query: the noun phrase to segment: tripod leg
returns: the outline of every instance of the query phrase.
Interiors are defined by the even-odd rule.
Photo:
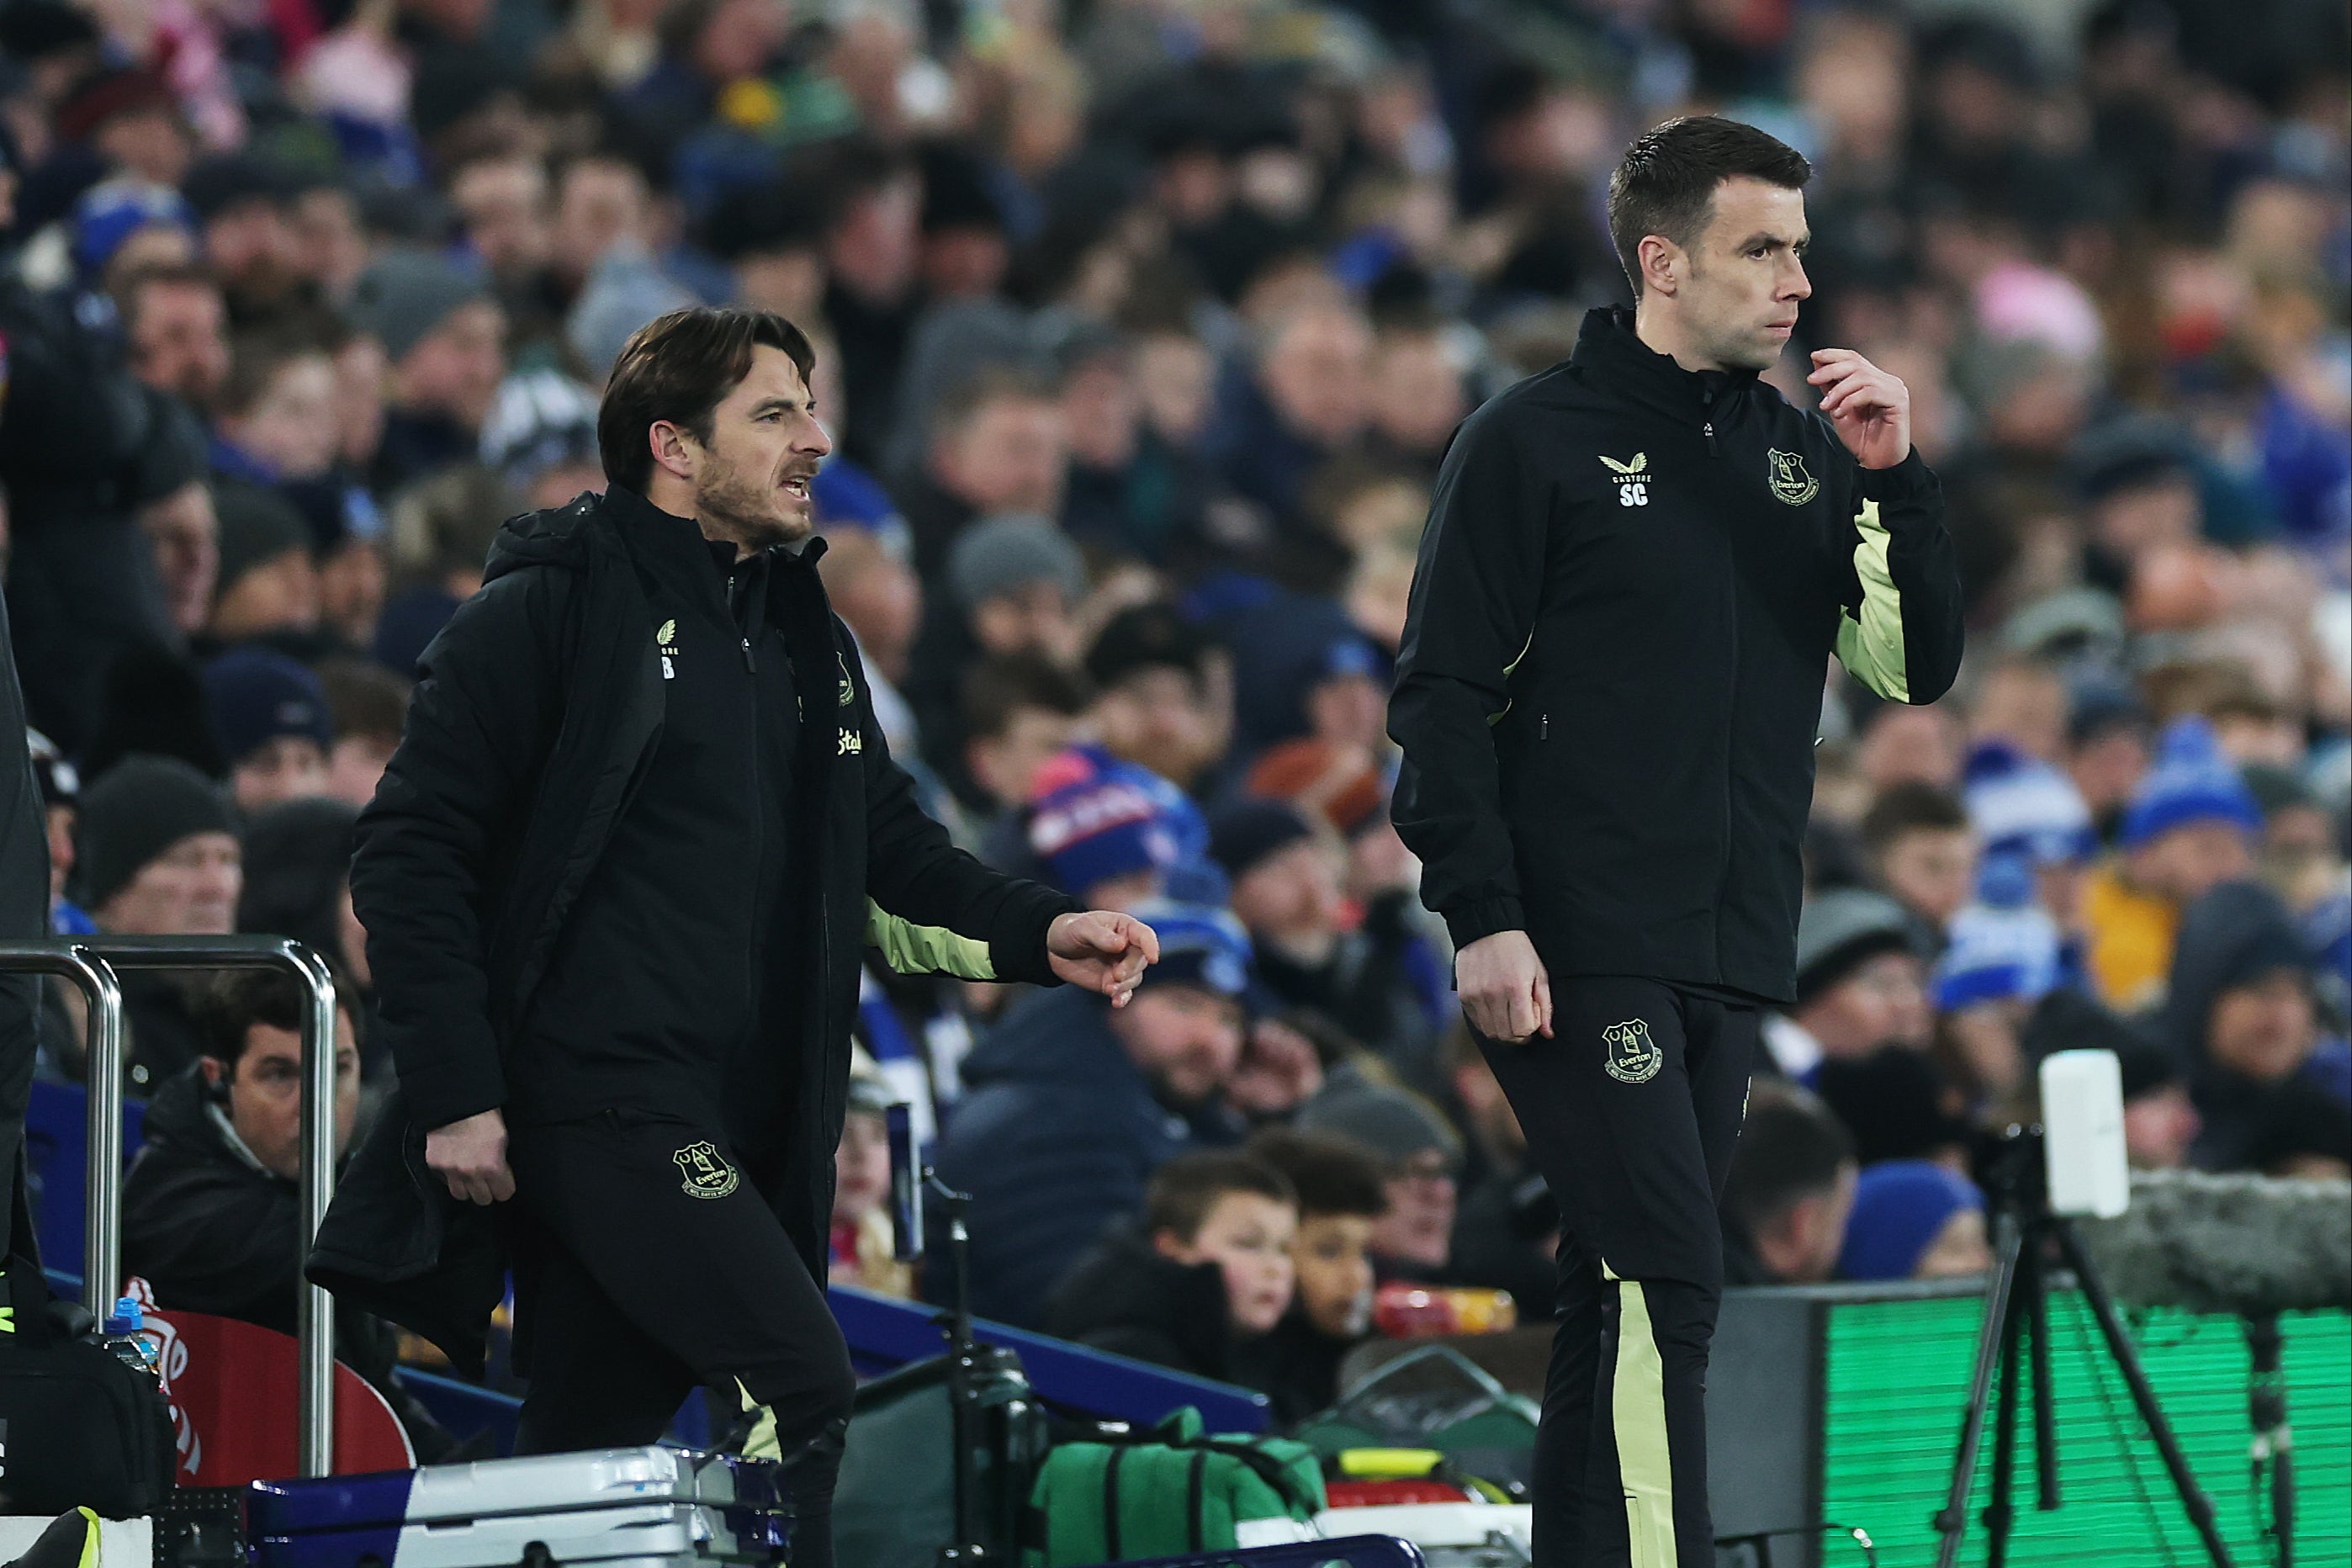
[[[2029,1304],[2032,1285],[2032,1265],[2029,1254],[2021,1257],[2015,1292],[2003,1324],[1990,1499],[1981,1519],[1988,1533],[1986,1568],[2002,1568],[2014,1517],[2013,1490],[2017,1445],[2018,1395],[2021,1343],[2030,1317],[2022,1309]]]
[[[2050,1222],[2063,1252],[2096,1318],[2112,1358],[2126,1381],[2146,1426],[2164,1459],[2175,1489],[2215,1568],[2232,1568],[2231,1558],[2221,1532],[2213,1505],[2194,1477],[2100,1275],[2070,1222],[2061,1215]]]
[[[2253,1479],[2259,1493],[2266,1484],[2272,1514],[2265,1527],[2273,1568],[2293,1568],[2294,1500],[2292,1438],[2282,1362],[2283,1342],[2276,1313],[2246,1316],[2243,1326],[2250,1351],[2250,1416],[2252,1428]]]
[[[1985,1315],[1979,1337],[1965,1420],[1945,1508],[1935,1516],[1934,1523],[1941,1537],[1937,1568],[1955,1568],[1966,1524],[1966,1506],[1972,1487],[1986,1421],[1992,1377],[2007,1324],[2021,1243],[2021,1229],[2015,1216],[2005,1212],[1996,1215],[1994,1223],[1995,1267],[1987,1282]]]
[[[2030,1339],[2039,1509],[2047,1512],[2061,1507],[2054,1410],[2054,1386],[2052,1378],[2047,1279],[2048,1266],[2041,1252],[2047,1238],[2037,1232],[2030,1240],[2024,1264],[2030,1270],[2032,1315],[2028,1331]]]

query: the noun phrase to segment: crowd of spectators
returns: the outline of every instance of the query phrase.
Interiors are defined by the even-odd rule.
[[[1632,134],[1697,109],[1764,125],[1811,158],[1811,299],[1774,386],[1802,405],[1804,350],[1852,346],[1906,380],[1917,444],[1942,478],[1968,586],[1972,648],[1956,694],[1928,710],[1883,704],[1827,671],[1795,1005],[1773,1020],[1725,1218],[1736,1279],[1906,1279],[1983,1266],[1975,1135],[2033,1110],[2035,1060],[2055,1047],[2113,1047],[2137,1163],[2342,1177],[2352,1170],[2347,796],[2352,795],[2352,249],[2345,14],[2326,0],[1680,4],[1661,0],[288,0],[268,5],[8,0],[0,9],[6,596],[49,809],[58,930],[299,936],[343,972],[364,1114],[391,1068],[369,1046],[367,962],[343,878],[350,829],[395,742],[415,655],[470,593],[500,520],[601,486],[593,420],[603,374],[635,328],[698,301],[782,311],[814,340],[818,408],[837,452],[814,485],[829,592],[859,643],[892,750],[975,854],[1155,922],[1165,955],[1129,1006],[867,973],[835,1237],[837,1278],[912,1290],[886,1244],[880,1107],[903,1100],[947,1180],[970,1193],[976,1309],[1243,1379],[1322,1367],[1281,1399],[1311,1406],[1383,1279],[1497,1288],[1546,1316],[1554,1213],[1448,990],[1450,956],[1386,813],[1395,761],[1382,716],[1431,480],[1454,424],[1491,392],[1565,357],[1584,310],[1628,296],[1601,218],[1607,174]],[[273,1024],[236,1030],[182,981],[145,979],[132,999],[131,1081],[157,1137],[128,1226],[172,1227],[173,1163],[210,1158],[255,1191],[287,1184]],[[63,998],[48,1008],[41,1070],[79,1076],[80,1022]]]

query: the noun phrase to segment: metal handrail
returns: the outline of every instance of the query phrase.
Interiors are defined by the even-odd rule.
[[[49,974],[74,981],[81,992],[89,1016],[89,1088],[86,1099],[86,1179],[84,1274],[84,1303],[101,1321],[110,1307],[120,1282],[121,1190],[124,1064],[123,1014],[119,981],[111,966],[90,954],[77,939],[0,941],[0,973]]]
[[[116,972],[276,969],[289,973],[306,987],[310,1001],[301,1029],[302,1085],[298,1205],[302,1248],[306,1253],[325,1216],[334,1184],[335,995],[333,978],[324,961],[306,945],[287,939],[256,935],[207,937],[101,935],[42,942],[0,943],[0,972],[9,968],[90,977],[83,990],[93,998],[90,1061],[90,1120],[86,1296],[101,1313],[121,1282],[121,1225],[122,1068],[121,1001]],[[326,1476],[332,1464],[334,1339],[331,1300],[325,1289],[303,1279],[298,1289],[298,1455],[302,1477]]]

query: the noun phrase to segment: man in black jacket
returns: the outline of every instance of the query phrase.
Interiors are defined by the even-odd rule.
[[[748,1452],[786,1458],[797,1506],[795,1568],[827,1568],[831,1487],[854,1377],[824,1296],[834,1152],[842,1121],[861,952],[871,942],[898,968],[1089,986],[1122,1005],[1157,947],[1149,928],[982,868],[921,813],[876,722],[854,640],[825,604],[806,487],[830,446],[813,415],[808,341],[781,317],[697,309],[656,320],[623,349],[599,410],[607,491],[506,525],[478,595],[426,651],[403,740],[361,825],[352,889],[404,1103],[372,1170],[354,1169],[347,1225],[323,1231],[313,1273],[367,1282],[367,1252],[448,1268],[463,1219],[417,1217],[383,1166],[421,1162],[461,1201],[505,1205],[530,1385],[518,1446],[530,1452],[652,1441],[697,1384],[740,1402]],[[438,1319],[464,1339],[484,1302]]]
[[[220,978],[196,1008],[205,1056],[160,1084],[143,1120],[143,1143],[125,1180],[122,1198],[124,1272],[147,1279],[161,1308],[216,1314],[294,1335],[298,1297],[300,1029],[308,998],[290,979],[275,972],[243,972]],[[337,1357],[383,1394],[426,1462],[447,1457],[451,1436],[392,1379],[398,1338],[383,1321],[343,1304],[336,1313]],[[334,1142],[339,1156],[348,1141],[358,1108],[360,1053],[352,1010],[343,1005],[337,1013]]]
[[[1736,1138],[1761,1006],[1789,999],[1813,744],[1829,656],[1887,699],[1927,703],[1949,687],[1960,656],[1959,587],[1935,480],[1911,448],[1905,386],[1848,349],[1812,354],[1821,414],[1800,413],[1758,378],[1784,351],[1805,298],[1804,158],[1763,132],[1710,117],[1661,125],[1635,142],[1612,181],[1610,227],[1638,305],[1589,315],[1571,360],[1497,395],[1462,426],[1444,463],[1419,560],[1389,724],[1405,756],[1393,814],[1424,867],[1423,899],[1451,927],[1462,1003],[1562,1210],[1557,1334],[1536,1464],[1536,1558],[1546,1568],[1631,1556],[1634,1568],[1712,1564],[1702,1410],[1705,1370],[1723,1270],[1716,1208]]]

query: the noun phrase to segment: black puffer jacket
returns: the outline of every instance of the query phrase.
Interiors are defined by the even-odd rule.
[[[506,523],[495,543],[484,586],[426,650],[402,742],[361,822],[351,889],[367,941],[381,1029],[402,1086],[357,1157],[311,1257],[312,1278],[432,1339],[463,1366],[478,1359],[504,1261],[484,1210],[457,1204],[423,1164],[424,1131],[507,1102],[506,1054],[621,816],[661,731],[667,691],[656,637],[662,626],[635,560],[646,531],[679,524],[632,492],[619,488]],[[804,715],[793,800],[810,826],[794,878],[807,902],[772,973],[805,979],[793,1045],[799,1053],[791,1123],[759,1130],[774,1152],[762,1190],[818,1279],[824,1278],[835,1147],[841,1130],[861,954],[872,942],[894,968],[1054,984],[1044,945],[1048,925],[1076,905],[1056,892],[982,868],[923,814],[875,718],[855,640],[829,609],[815,567],[824,545],[778,557],[767,610],[797,672]]]

